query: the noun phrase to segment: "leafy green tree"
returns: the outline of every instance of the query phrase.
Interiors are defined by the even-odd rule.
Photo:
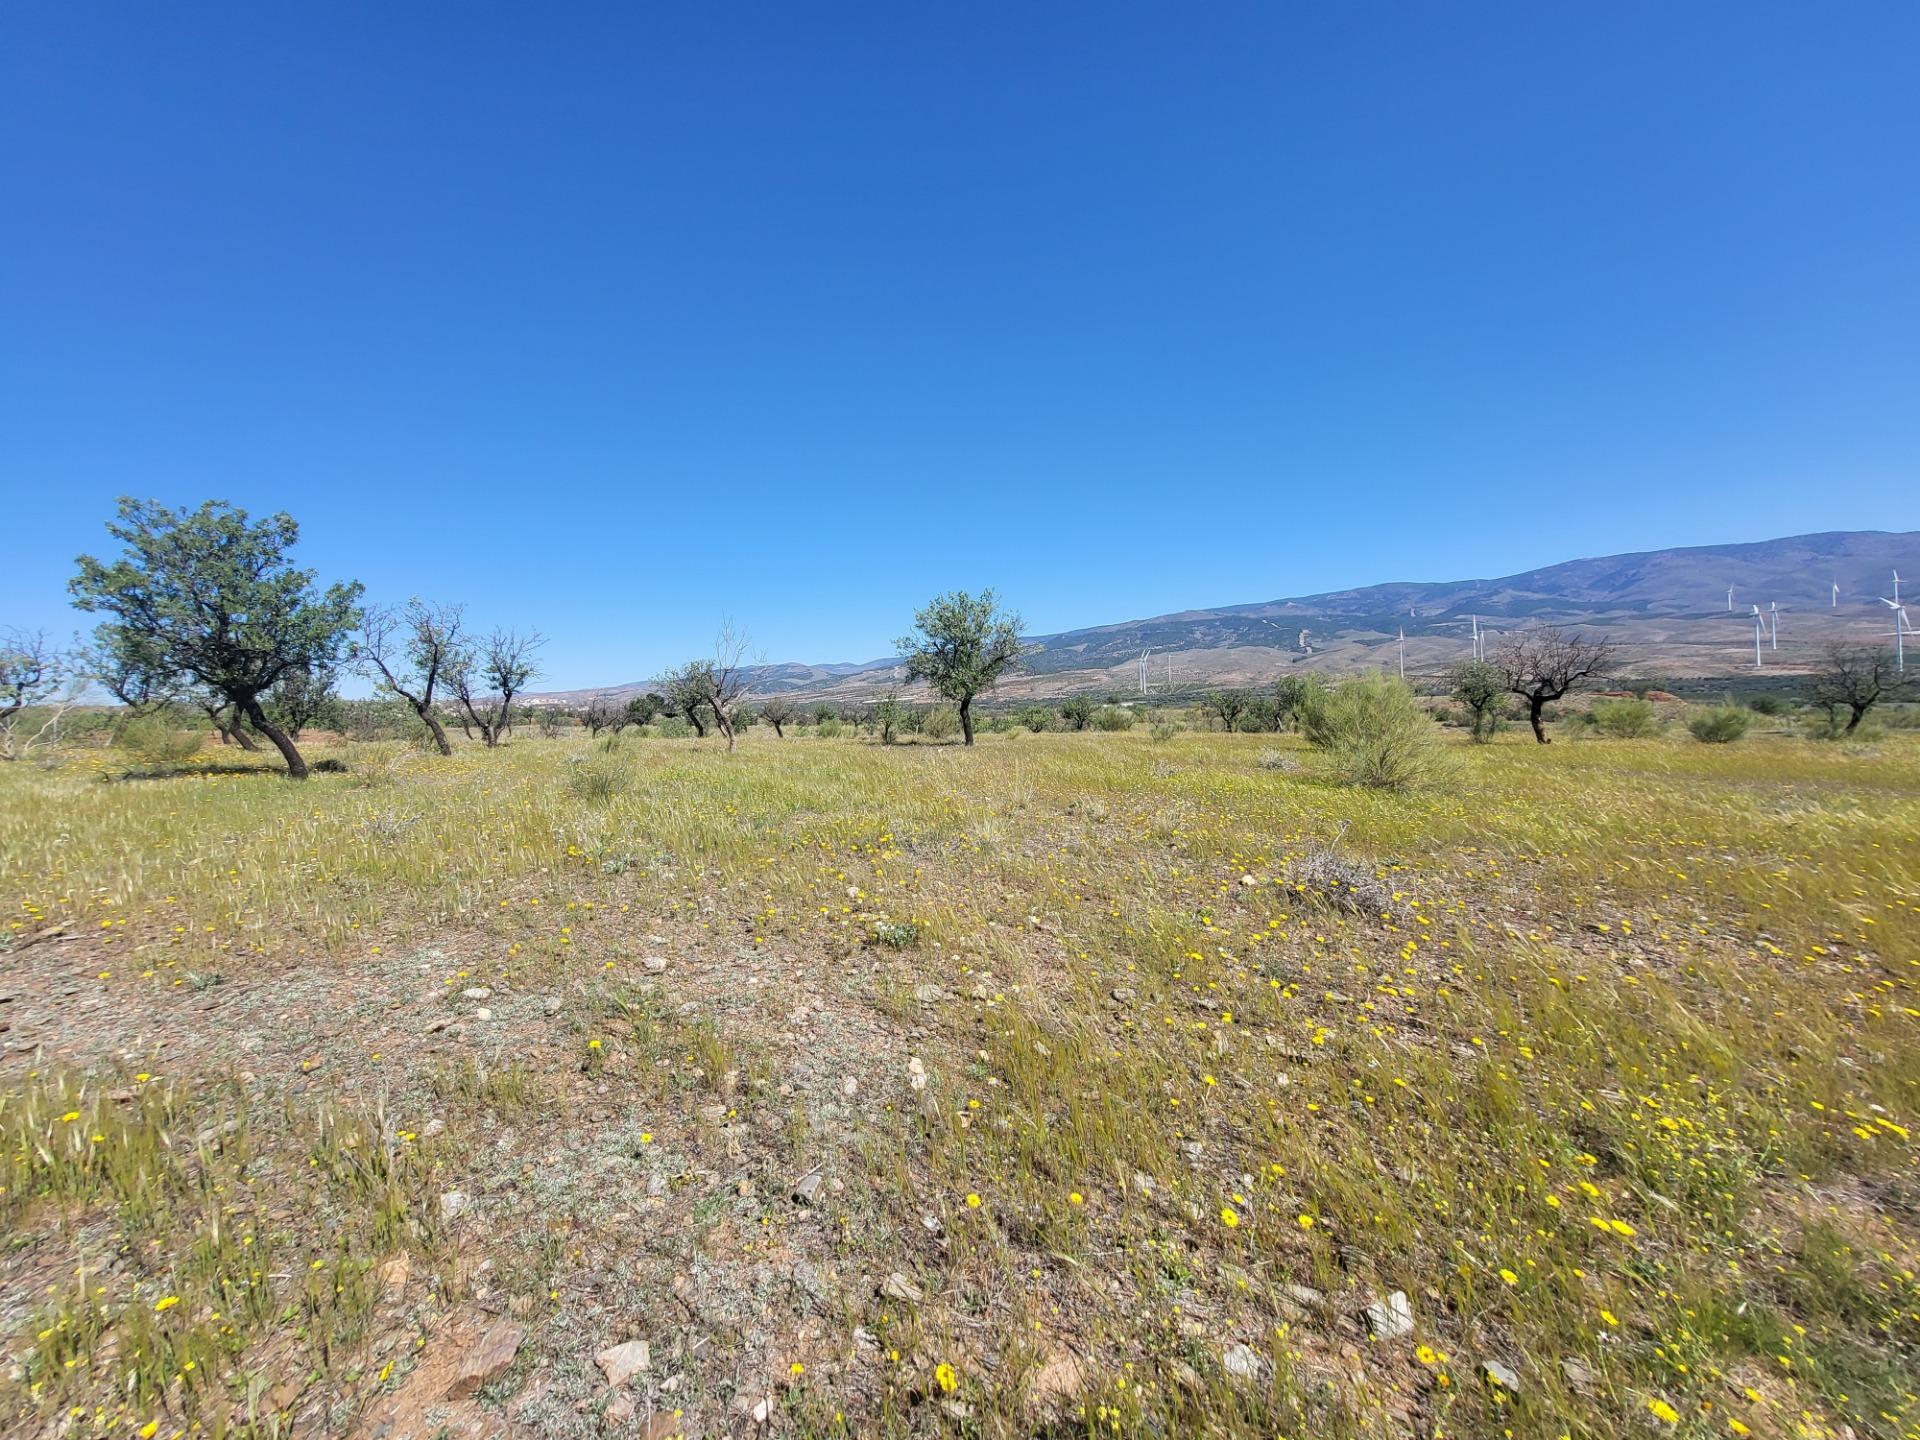
[[[1015,719],[1029,731],[1035,733],[1041,733],[1051,728],[1054,714],[1043,705],[1029,705],[1018,712]]]
[[[265,693],[263,700],[269,715],[297,742],[305,729],[315,725],[331,726],[338,713],[337,672],[330,664],[289,670]]]
[[[295,568],[288,555],[298,539],[298,524],[284,512],[253,523],[244,510],[214,500],[186,512],[123,496],[108,532],[126,548],[112,564],[82,555],[70,587],[77,608],[110,616],[96,630],[97,644],[133,664],[153,666],[160,676],[198,683],[224,697],[283,755],[290,777],[304,780],[310,771],[293,738],[268,714],[263,697],[291,670],[311,671],[336,665],[360,616],[358,602],[363,590],[357,582],[317,591],[314,571]]]
[[[915,615],[916,633],[903,637],[896,643],[905,660],[908,679],[925,679],[939,696],[956,704],[965,745],[974,744],[972,704],[977,695],[994,684],[1004,672],[1017,665],[1027,650],[1020,638],[1023,626],[1019,616],[999,610],[994,592],[989,588],[976,597],[960,590],[937,597]]]
[[[904,725],[906,709],[895,695],[887,694],[875,705],[872,712],[872,722],[877,731],[882,744],[891,745],[895,743],[898,732]]]
[[[1471,739],[1476,743],[1490,743],[1499,725],[1499,712],[1505,703],[1508,690],[1506,674],[1487,661],[1469,660],[1454,665],[1448,672],[1449,694],[1469,711]]]
[[[1063,701],[1060,706],[1060,716],[1070,730],[1079,731],[1088,728],[1095,707],[1091,699],[1083,695],[1073,695]]]
[[[1229,690],[1211,692],[1203,702],[1206,712],[1218,719],[1227,733],[1233,733],[1247,707],[1247,697],[1243,692]]]
[[[1299,725],[1302,714],[1325,689],[1325,685],[1318,675],[1310,674],[1282,676],[1274,685],[1274,699],[1277,728],[1292,729]]]
[[[626,723],[638,727],[644,727],[666,712],[667,702],[660,694],[650,691],[629,700],[625,708]]]

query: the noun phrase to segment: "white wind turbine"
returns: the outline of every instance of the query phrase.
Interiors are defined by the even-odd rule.
[[[1727,591],[1727,608],[1729,613],[1734,613],[1734,587],[1730,585]]]
[[[1831,589],[1831,595],[1830,608],[1837,608],[1839,589],[1837,582],[1833,582]]]
[[[1762,668],[1762,644],[1765,627],[1765,620],[1758,604],[1751,606],[1754,626],[1755,667],[1756,671]]]
[[[1894,635],[1896,646],[1896,669],[1899,674],[1904,674],[1904,634],[1915,633],[1908,619],[1904,605],[1895,600],[1891,600],[1881,597],[1881,603],[1887,605],[1893,613]]]
[[[1778,651],[1778,607],[1777,602],[1770,602],[1769,613],[1771,650]]]

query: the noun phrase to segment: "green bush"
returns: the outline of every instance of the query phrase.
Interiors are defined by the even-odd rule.
[[[928,711],[923,722],[922,732],[927,738],[938,741],[949,740],[960,733],[961,729],[958,712],[954,707],[942,705]]]
[[[183,728],[177,715],[162,711],[130,718],[121,727],[113,743],[144,766],[178,765],[192,759],[202,751],[206,731]]]
[[[1348,783],[1401,792],[1439,779],[1446,766],[1435,727],[1414,692],[1403,682],[1380,673],[1343,680],[1337,687],[1315,696],[1299,711],[1301,729],[1310,744],[1330,754],[1335,773]]]
[[[818,718],[813,733],[818,738],[836,738],[843,734],[846,728],[838,718],[830,713]]]
[[[1164,721],[1156,721],[1149,729],[1149,737],[1154,744],[1164,744],[1175,738],[1180,732],[1180,727],[1172,723]]]
[[[1053,712],[1044,706],[1033,705],[1023,708],[1015,717],[1020,724],[1033,733],[1041,733],[1051,728],[1054,722]]]
[[[1790,708],[1787,701],[1781,697],[1769,694],[1752,697],[1748,702],[1748,708],[1757,714],[1770,717],[1776,717],[1786,714]]]
[[[1687,718],[1687,727],[1693,738],[1702,743],[1731,743],[1744,737],[1753,723],[1753,713],[1742,707],[1728,703],[1714,706],[1696,707]]]
[[[649,727],[643,727],[639,733],[646,734],[650,731],[656,738],[669,739],[686,739],[694,734],[693,727],[684,719],[678,716],[661,716]]]
[[[1653,703],[1647,699],[1603,698],[1594,701],[1591,712],[1592,725],[1597,732],[1610,738],[1623,739],[1650,738],[1658,733],[1658,723]]]
[[[577,798],[587,803],[604,804],[628,789],[633,781],[632,771],[624,764],[614,759],[610,753],[576,761],[570,768],[567,784],[570,792]]]
[[[1060,707],[1061,720],[1069,730],[1078,731],[1086,728],[1095,709],[1089,697],[1075,695],[1063,701]]]
[[[1109,704],[1100,707],[1092,713],[1091,722],[1094,728],[1103,731],[1113,732],[1129,730],[1133,726],[1135,718],[1131,710],[1121,706]]]

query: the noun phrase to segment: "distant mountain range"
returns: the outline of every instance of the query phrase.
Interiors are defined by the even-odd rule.
[[[1620,675],[1683,678],[1753,673],[1754,604],[1767,616],[1762,668],[1804,672],[1831,639],[1891,638],[1891,612],[1879,600],[1893,589],[1893,572],[1903,569],[1920,601],[1920,532],[1846,531],[1729,545],[1688,547],[1575,560],[1496,579],[1389,583],[1243,605],[1197,610],[1029,638],[1034,648],[1024,671],[994,692],[1003,697],[1046,696],[1081,690],[1138,692],[1143,658],[1151,690],[1259,684],[1302,669],[1336,673],[1399,665],[1403,632],[1408,676],[1432,675],[1470,654],[1473,624],[1500,634],[1534,623],[1556,623],[1606,635],[1618,646]],[[856,664],[768,664],[755,671],[755,692],[807,698],[866,700],[898,683],[896,658]],[[640,694],[649,684],[640,680],[539,698],[580,704],[595,694]]]

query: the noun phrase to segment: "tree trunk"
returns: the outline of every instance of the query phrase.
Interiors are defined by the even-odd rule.
[[[257,753],[260,747],[246,732],[237,714],[234,720],[223,729],[223,745],[226,741],[225,736],[230,736],[243,750]]]
[[[1852,734],[1863,719],[1869,707],[1853,702],[1849,702],[1851,714],[1845,733]]]
[[[716,710],[717,723],[726,740],[729,753],[735,752],[735,732],[730,717]]]
[[[961,723],[965,746],[972,746],[974,742],[974,730],[971,713],[972,696],[961,700],[959,707],[959,716]]]
[[[439,752],[444,756],[451,756],[451,747],[444,728],[437,716],[432,713],[432,706],[422,704],[415,707],[418,716],[429,730]]]
[[[238,703],[254,726],[280,751],[287,765],[289,778],[303,780],[309,776],[309,767],[292,740],[268,718],[256,697],[249,697]]]
[[[775,730],[777,739],[784,739],[784,734],[781,721],[777,720],[769,720]]]
[[[1542,745],[1550,743],[1550,738],[1545,731],[1542,716],[1545,701],[1537,697],[1529,697],[1529,721],[1537,742]]]

